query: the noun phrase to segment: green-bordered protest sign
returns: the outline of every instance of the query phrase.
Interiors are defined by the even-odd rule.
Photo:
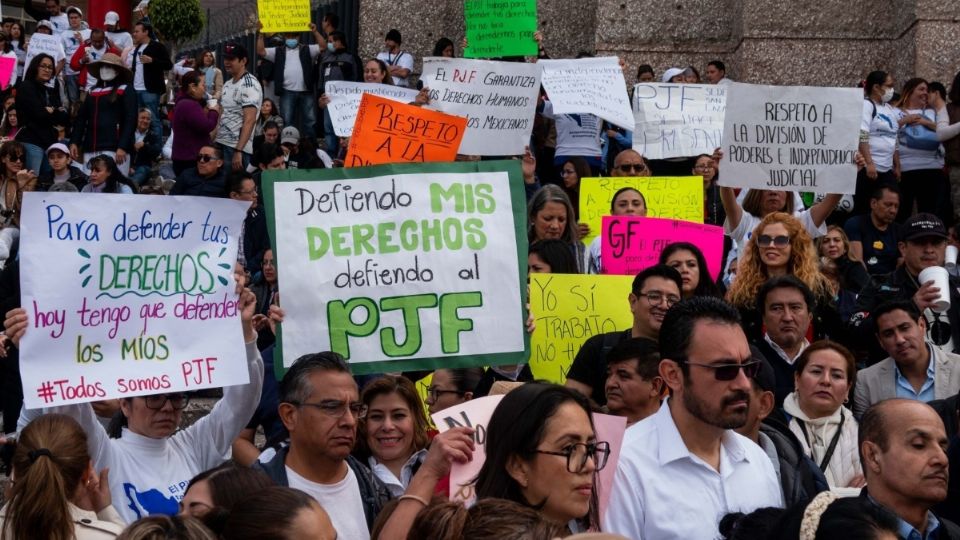
[[[537,0],[514,0],[510,1],[492,0],[465,0],[464,6],[467,46],[464,52],[464,58],[496,58],[510,56],[537,56],[539,47],[533,37],[537,27]]]
[[[525,331],[526,264],[527,252],[524,186],[518,160],[481,162],[402,164],[343,169],[267,171],[263,184],[270,234],[273,242],[285,320],[278,334],[280,357],[278,376],[303,354],[332,350],[345,356],[355,374],[422,369],[526,363],[530,343]]]

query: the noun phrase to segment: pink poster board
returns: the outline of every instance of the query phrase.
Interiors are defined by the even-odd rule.
[[[485,441],[486,427],[496,407],[504,396],[500,395],[493,395],[471,400],[459,405],[445,409],[430,416],[441,434],[455,427],[471,427],[475,429],[474,440],[476,444],[472,460],[463,464],[453,462],[450,474],[450,486],[449,490],[450,500],[463,502],[469,505],[475,501],[475,494],[472,482],[479,472],[485,460]]]
[[[611,493],[626,427],[626,417],[594,413],[593,418],[597,441],[609,442],[610,452],[606,465],[597,476],[597,492],[599,503],[599,515],[604,517]]]
[[[723,231],[722,227],[679,220],[630,216],[604,216],[602,220],[601,245],[601,256],[604,272],[608,274],[633,275],[646,268],[657,264],[661,252],[667,245],[677,242],[688,242],[694,244],[703,252],[711,279],[716,280],[720,273],[723,253]]]
[[[9,85],[11,74],[16,67],[17,60],[16,58],[0,57],[0,89],[6,90]]]

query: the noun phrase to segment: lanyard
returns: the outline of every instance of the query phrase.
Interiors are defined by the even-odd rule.
[[[832,439],[822,460],[819,466],[820,470],[825,473],[828,464],[834,453],[839,440],[845,419],[845,415],[841,412],[841,418],[836,432]],[[812,446],[805,426],[805,422],[797,419],[798,424],[812,450]]]

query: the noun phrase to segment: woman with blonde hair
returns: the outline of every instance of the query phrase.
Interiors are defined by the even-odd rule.
[[[840,280],[841,288],[857,294],[869,283],[870,277],[862,261],[850,252],[850,245],[849,240],[843,228],[837,225],[829,226],[825,235],[817,239],[817,251],[822,258],[829,259],[835,264]]]
[[[106,470],[96,474],[87,447],[87,438],[81,426],[70,417],[59,414],[47,414],[36,419],[21,431],[13,459],[12,485],[9,502],[0,511],[0,540],[36,539],[59,540],[97,540],[114,538],[124,529],[124,522],[112,505]]]
[[[762,285],[770,278],[787,275],[793,275],[805,284],[816,296],[816,305],[813,309],[815,336],[833,336],[843,326],[833,305],[833,295],[828,282],[820,273],[819,262],[813,243],[805,228],[797,218],[782,212],[774,212],[765,216],[755,228],[750,239],[742,246],[736,277],[727,294],[727,300],[741,312],[745,331],[750,338],[763,339],[761,322],[763,307],[756,305],[755,300]]]

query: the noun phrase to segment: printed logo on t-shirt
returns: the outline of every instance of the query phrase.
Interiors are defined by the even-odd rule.
[[[139,491],[132,483],[124,483],[123,486],[125,495],[127,499],[127,505],[136,515],[138,519],[151,515],[159,514],[168,515],[176,515],[179,510],[179,501],[173,496],[168,497],[163,494],[157,489],[150,489],[144,492]]]

